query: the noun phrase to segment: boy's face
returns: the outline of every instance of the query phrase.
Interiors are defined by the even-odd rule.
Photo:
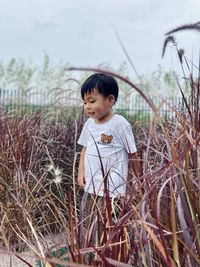
[[[101,94],[95,89],[90,93],[84,95],[84,110],[87,114],[98,122],[103,122],[107,120],[107,119],[110,115],[112,106],[114,105],[115,101],[115,99],[113,95],[111,95],[107,97],[105,97]]]

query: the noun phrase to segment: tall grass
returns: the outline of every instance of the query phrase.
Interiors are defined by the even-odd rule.
[[[68,120],[67,125],[55,123],[54,121],[48,120],[43,121],[43,114],[36,114],[30,117],[11,117],[1,112],[0,117],[0,135],[1,139],[0,152],[0,194],[1,224],[2,230],[0,236],[1,244],[8,248],[19,247],[18,240],[30,238],[31,241],[33,236],[29,236],[31,228],[28,222],[40,232],[44,234],[57,232],[57,219],[64,221],[68,218],[66,210],[67,201],[66,196],[63,192],[72,192],[73,156],[74,158],[74,137],[77,131],[76,122]]]
[[[138,180],[130,172],[130,178],[127,184],[127,194],[121,203],[111,200],[107,195],[100,205],[96,198],[88,214],[84,214],[87,209],[86,202],[80,202],[81,192],[78,192],[75,181],[76,173],[76,164],[78,157],[76,145],[76,138],[79,133],[83,123],[81,118],[75,125],[73,121],[68,121],[67,125],[63,124],[54,124],[48,121],[41,123],[41,116],[35,116],[28,118],[11,118],[1,113],[1,123],[0,184],[1,230],[1,244],[19,257],[13,244],[20,241],[34,252],[40,260],[38,267],[43,263],[47,266],[83,266],[87,265],[102,266],[175,267],[193,267],[200,266],[200,116],[200,67],[194,74],[193,67],[190,68],[187,59],[174,42],[183,71],[185,80],[189,83],[190,89],[186,94],[177,80],[187,111],[183,113],[173,110],[176,114],[176,121],[160,120],[158,111],[151,102],[134,83],[115,73],[97,69],[83,69],[108,73],[126,82],[138,91],[147,101],[155,114],[149,129],[137,128],[137,124],[133,124],[140,158],[140,176]],[[47,240],[47,236],[52,236],[57,233],[52,246]],[[176,39],[167,36],[164,46],[164,53],[168,43]],[[179,31],[188,27],[183,26]],[[175,28],[171,33],[177,32]],[[19,255],[23,260],[23,254]]]

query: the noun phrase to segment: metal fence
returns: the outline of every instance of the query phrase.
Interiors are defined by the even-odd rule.
[[[16,110],[31,113],[38,110],[46,110],[51,112],[51,115],[53,110],[66,109],[80,109],[82,102],[79,95],[80,94],[78,90],[65,90],[60,88],[56,88],[48,92],[46,91],[37,91],[33,89],[22,92],[14,90],[4,90],[0,89],[0,101],[1,107],[9,111]],[[152,115],[152,111],[148,104],[142,96],[134,93],[129,95],[121,95],[114,108],[118,112],[134,116],[138,119],[142,119],[149,120]],[[157,109],[159,114],[166,117],[170,118],[170,119],[175,117],[177,112],[185,112],[186,108],[182,98],[177,96],[170,97],[154,96],[149,97],[149,98]]]
[[[143,122],[150,122],[150,121],[155,114],[152,110],[151,108],[141,95],[135,95],[135,97],[126,99],[125,103],[123,102],[118,104],[116,107],[117,112],[128,115],[133,116],[134,116],[135,120]],[[177,118],[177,113],[181,113],[186,112],[186,106],[184,102],[182,97],[177,96],[169,97],[156,96],[152,96],[148,98],[154,105],[156,109],[156,114],[161,118],[166,118],[170,120],[173,120]]]

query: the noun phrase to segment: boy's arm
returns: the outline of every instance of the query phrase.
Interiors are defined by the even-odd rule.
[[[129,157],[130,167],[136,177],[139,178],[140,171],[140,167],[139,160],[137,153],[129,153]]]
[[[86,148],[84,147],[83,147],[80,153],[80,157],[78,171],[78,186],[82,188],[84,188],[85,184],[84,171],[84,157]]]

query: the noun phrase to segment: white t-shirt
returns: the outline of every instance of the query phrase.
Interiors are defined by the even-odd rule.
[[[128,173],[128,153],[136,153],[136,148],[132,128],[128,121],[123,116],[115,114],[109,121],[102,124],[97,124],[94,119],[91,118],[87,120],[83,128],[77,143],[87,148],[86,149],[84,159],[85,181],[86,179],[85,191],[91,193],[102,196],[104,195],[104,185],[107,185],[110,197],[120,196],[125,195],[127,177]]]

